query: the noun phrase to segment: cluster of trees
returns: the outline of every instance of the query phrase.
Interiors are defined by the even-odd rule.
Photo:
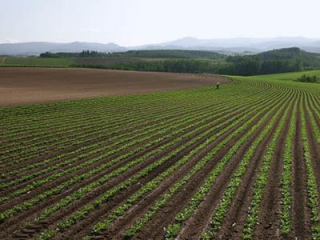
[[[207,51],[187,50],[134,50],[136,51],[132,51],[113,53],[108,56],[113,57],[130,57],[141,58],[145,58],[176,59],[225,59],[227,55],[220,54],[216,52]]]
[[[242,75],[246,76],[253,75],[266,74],[286,72],[291,72],[300,71],[302,67],[301,64],[301,58],[298,52],[296,52],[296,49],[288,49],[284,50],[277,50],[259,54],[255,55],[243,56],[232,56],[228,57],[226,61],[232,63],[230,66],[222,71],[229,74],[238,75]]]
[[[171,72],[200,73],[212,73],[247,76],[253,75],[279,73],[286,72],[297,72],[303,70],[307,70],[320,68],[320,59],[319,55],[303,51],[298,48],[288,48],[270,51],[254,55],[236,56],[227,56],[215,52],[203,51],[181,50],[149,50],[131,51],[116,53],[104,53],[86,50],[79,53],[53,53],[47,52],[40,55],[40,57],[53,58],[75,58],[76,67],[107,68],[125,70],[148,71]],[[101,63],[99,65],[96,61],[88,61],[82,62],[76,60],[91,59],[89,60],[98,59],[113,60],[106,64]],[[148,60],[143,58],[149,58]]]
[[[303,70],[307,70],[316,68],[320,68],[320,59],[317,55],[312,53],[308,53],[297,48],[285,48],[287,49],[282,49],[270,51],[262,53],[256,55],[246,56],[231,56],[226,59],[227,62],[232,63],[225,69],[220,70],[226,74],[250,76],[251,75],[267,74],[289,72],[297,72]]]
[[[313,76],[302,75],[301,77],[296,80],[300,82],[304,82],[315,83],[320,82],[320,79],[316,76],[315,75]]]
[[[301,71],[302,67],[299,60],[294,61],[290,60],[280,60],[276,59],[264,61],[255,56],[246,56],[241,58],[234,57],[228,58],[227,61],[231,63],[227,68],[221,70],[220,72],[227,74],[236,75],[248,76],[252,75],[267,74],[276,73]]]
[[[78,67],[102,68],[123,70],[146,71],[165,72],[188,73],[218,73],[224,63],[215,62],[208,60],[181,59],[179,60],[175,60],[153,61],[143,61],[131,62],[117,63],[119,64],[105,66],[101,65],[92,65],[80,64],[74,66]]]
[[[40,54],[40,57],[47,58],[83,58],[98,57],[96,58],[102,57],[115,58],[122,57],[129,58],[127,57],[134,58],[147,58],[170,59],[225,59],[226,57],[225,55],[214,52],[206,51],[184,50],[139,50],[123,52],[106,53],[94,51],[84,50],[82,52],[78,53],[59,52],[57,53],[47,52]]]
[[[105,53],[94,51],[84,50],[81,52],[77,53],[61,52],[55,53],[49,52],[41,53],[40,56],[42,58],[95,58],[106,57],[110,54],[109,53]]]

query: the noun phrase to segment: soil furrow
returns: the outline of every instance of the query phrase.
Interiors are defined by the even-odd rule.
[[[22,188],[27,185],[31,182],[42,179],[44,179],[54,173],[59,171],[59,172],[64,170],[75,166],[87,161],[88,159],[89,158],[84,158],[82,159],[77,161],[71,164],[69,164],[56,170],[43,174],[28,181],[22,183],[10,188],[10,189],[1,191],[1,194],[6,194],[7,192],[5,191],[9,191],[11,192],[17,189]],[[70,158],[70,156],[69,156],[62,158],[57,161],[52,162],[38,168],[29,170],[28,172],[23,172],[18,174],[14,176],[14,178],[18,177],[20,175],[25,175],[29,173],[31,173],[35,171],[40,171],[49,167],[60,163]],[[115,158],[126,152],[131,149],[127,148],[109,157],[110,158]],[[100,152],[96,154],[90,156],[90,160],[91,159],[100,155],[110,150],[111,149],[107,149],[103,152]],[[134,146],[138,147],[143,145],[149,142],[150,140],[148,139]],[[181,127],[185,127],[189,125],[197,122],[197,118],[191,122],[187,124],[182,125]],[[141,138],[145,136],[147,136],[151,133],[146,133],[139,136],[139,138]],[[129,133],[128,138],[130,138],[134,137],[134,134],[130,134]],[[109,141],[105,141],[105,145],[107,145]],[[101,140],[97,140],[94,142],[98,142]],[[125,142],[121,142],[121,144],[125,144]],[[84,145],[80,147],[85,147],[85,145]],[[107,135],[106,138],[107,140]],[[5,179],[8,180],[10,179]]]
[[[24,201],[30,199],[43,191],[43,189],[47,189],[51,186],[55,186],[70,179],[70,176],[79,175],[88,171],[88,169],[91,169],[100,165],[102,161],[99,161],[83,169],[79,170],[71,175],[60,178],[42,186],[38,189],[34,190],[30,193],[26,195],[19,195],[16,201],[20,202],[24,200]],[[108,169],[112,170],[118,167],[120,167],[134,158],[138,157],[164,144],[165,144],[182,135],[186,133],[184,132],[164,140],[138,153],[124,161],[122,161],[114,165]],[[149,142],[149,140],[145,140],[145,141],[134,146],[123,150],[102,160],[106,162],[120,156],[124,153],[130,151],[130,150],[143,145]],[[220,114],[203,122],[198,124],[192,128],[196,128],[204,124],[208,124],[221,116],[223,114]],[[49,174],[53,174],[51,172],[50,173],[42,175],[37,178],[34,178],[28,182],[33,181],[44,178]],[[191,124],[196,123],[198,119],[196,119],[191,122],[180,127],[185,127],[185,128]],[[230,118],[234,117],[240,111],[236,111],[229,115]],[[86,157],[85,159],[76,162],[77,165],[88,160]],[[8,204],[13,205],[11,206],[18,204],[12,199]],[[65,169],[73,166],[75,164],[58,169],[61,171]],[[218,121],[217,124],[223,123],[227,118],[225,118]],[[22,183],[15,188],[26,186],[27,183]],[[101,174],[95,176],[96,180]],[[5,207],[1,206],[0,210]],[[5,208],[9,208],[6,204]],[[101,173],[106,175],[106,172]],[[94,156],[90,156],[91,159]],[[101,154],[100,152],[97,156]],[[6,193],[4,190],[4,194]],[[160,137],[162,136],[157,136]]]
[[[170,224],[173,220],[175,215],[184,207],[185,207],[188,201],[198,189],[199,185],[200,187],[204,181],[208,176],[208,175],[220,160],[230,149],[234,144],[237,141],[242,137],[242,134],[238,134],[228,143],[221,149],[216,153],[215,157],[202,168],[186,185],[183,190],[175,194],[165,205],[154,217],[151,221],[147,223],[144,227],[133,239],[145,239],[150,238],[154,239],[163,238],[164,234],[164,227]],[[260,120],[260,118],[269,110],[266,110],[249,125],[243,132],[245,132],[249,129]],[[115,238],[120,238],[121,235],[116,235]],[[157,226],[156,231],[153,226]]]
[[[237,128],[240,124],[231,129],[211,143],[198,153],[184,165],[175,171],[173,175],[169,177],[163,182],[154,190],[140,201],[124,215],[116,221],[114,223],[112,227],[104,234],[109,236],[107,238],[114,236],[118,232],[133,221],[137,216],[142,214],[146,209],[150,205],[162,194],[172,185],[177,182],[188,172],[196,165],[198,161],[202,158],[215,146],[221,141],[225,138]],[[90,228],[88,228],[83,234],[90,234]],[[194,145],[190,151],[194,148],[199,145]],[[205,140],[211,136],[207,136],[203,139]],[[184,156],[182,155],[180,158]]]
[[[104,141],[108,143],[110,138],[120,134],[124,134],[133,129],[138,129],[143,127],[147,125],[144,122],[143,125],[135,125],[120,131],[114,132],[105,136],[88,141],[85,142],[76,146],[67,147],[66,149],[59,151],[52,152],[43,156],[34,158],[20,163],[12,166],[8,166],[7,168],[1,169],[5,172],[11,171],[17,169],[22,168],[34,163],[39,162],[58,155],[76,150],[83,147],[88,146],[95,143]],[[174,118],[181,118],[181,114],[174,114],[174,116],[170,116],[156,120],[153,120],[147,123],[148,126],[155,125],[158,123],[169,120],[171,120]],[[188,112],[188,115],[194,114],[197,112],[202,112],[206,109],[209,109],[213,107],[211,106],[207,106],[199,109],[192,109],[192,110]],[[54,164],[63,161],[61,158],[58,162],[46,164],[47,165],[43,167],[47,167],[51,165],[49,164]],[[6,181],[10,181],[10,178],[7,178]],[[221,103],[217,105],[224,105]],[[14,179],[16,176],[15,174]],[[35,170],[34,168],[33,171]]]
[[[310,230],[308,226],[308,216],[310,216],[308,212],[307,195],[307,174],[304,156],[302,140],[301,131],[301,114],[302,114],[299,107],[297,111],[297,116],[294,140],[294,144],[293,149],[294,153],[293,170],[293,234],[295,238],[302,239],[307,239],[308,234]],[[299,106],[301,100],[299,98]]]
[[[281,210],[280,202],[281,196],[281,180],[283,169],[283,157],[285,146],[286,139],[289,131],[289,125],[295,103],[292,100],[290,108],[288,115],[286,119],[286,123],[278,138],[270,168],[269,172],[268,181],[264,191],[263,198],[261,202],[261,209],[258,220],[258,224],[255,231],[254,235],[255,239],[275,239],[279,238],[280,232],[280,228],[279,213]]]
[[[186,222],[179,238],[183,239],[194,238],[194,239],[198,238],[205,227],[211,219],[210,217],[216,206],[219,202],[226,187],[231,179],[233,173],[236,169],[240,162],[252,143],[263,130],[265,125],[268,124],[274,114],[272,112],[267,120],[250,138],[238,151],[235,157],[231,160],[229,165],[226,168],[225,173],[218,178],[214,188],[209,192],[206,198],[199,206],[193,217]],[[235,239],[232,237],[239,237],[239,233],[241,232],[241,224],[238,219],[241,213],[245,212],[247,208],[243,208],[245,204],[250,203],[250,201],[246,201],[246,197],[252,193],[252,187],[257,170],[261,164],[264,155],[267,149],[266,148],[271,140],[273,133],[278,125],[281,117],[279,116],[269,133],[261,142],[258,146],[248,166],[242,182],[243,183],[239,188],[236,194],[225,219],[225,223],[217,235],[219,238],[230,239]]]
[[[87,229],[86,228],[89,222],[92,224],[93,222],[97,221],[100,216],[104,214],[109,212],[113,208],[121,202],[120,199],[122,200],[125,199],[136,191],[144,184],[153,179],[154,178],[146,177],[143,183],[139,184],[138,188],[134,186],[127,189],[125,192],[121,193],[121,196],[117,195],[115,200],[112,199],[107,203],[100,207],[104,211],[100,210],[93,212],[91,212],[89,217],[75,226],[65,234],[68,236],[74,236],[74,234],[80,231],[83,231],[82,235],[90,233],[90,229]],[[200,144],[204,143],[210,136],[205,136],[199,141],[193,144],[185,150],[170,160],[170,164],[166,164],[165,168],[161,169],[161,171],[156,170],[157,173],[152,177],[154,177],[160,174],[188,153],[193,149]],[[180,175],[175,172],[174,176],[180,178],[185,174],[185,171],[180,171]],[[193,138],[193,137],[185,140],[181,143],[174,147],[175,148],[179,147],[179,146],[184,144]],[[210,134],[211,136],[220,131],[228,125],[226,125]],[[229,135],[231,130],[226,133],[222,135],[225,137]],[[193,165],[187,163],[187,168],[191,168]],[[145,205],[147,205],[147,200],[143,199]],[[168,188],[162,188],[160,191],[166,190]],[[85,228],[88,232],[83,232]],[[221,138],[218,139],[221,141]],[[210,128],[206,129],[207,130]]]
[[[122,128],[120,128],[116,131],[99,138],[95,138],[89,141],[84,141],[83,143],[68,147],[67,148],[60,151],[50,152],[50,153],[43,156],[34,158],[26,161],[21,162],[17,165],[9,166],[8,167],[3,169],[3,171],[10,171],[28,166],[29,165],[38,162],[40,162],[49,158],[60,155],[64,153],[73,151],[78,149],[98,142],[103,142],[104,140],[107,144],[108,143],[110,138],[115,137],[113,136],[124,134],[132,130],[142,128],[146,126],[146,122],[141,123],[143,124],[138,125],[130,126],[130,128],[125,128],[127,129],[119,130]],[[161,122],[172,119],[172,116],[168,116],[157,121]],[[147,123],[148,126],[153,125],[153,123]],[[23,156],[28,158],[29,153]],[[9,161],[12,159],[8,158],[7,160]],[[39,152],[36,153],[39,154]]]
[[[106,234],[109,236],[108,238],[112,236],[117,232],[122,229],[126,226],[130,224],[133,220],[135,218],[140,214],[140,215],[144,212],[147,207],[146,201],[150,198],[153,201],[155,201],[158,195],[162,194],[165,189],[166,189],[175,182],[170,181],[165,184],[162,184],[162,186],[159,186],[158,189],[164,189],[159,192],[158,190],[155,190],[145,198],[137,204],[124,215],[113,224],[113,227],[109,228],[109,229]],[[184,174],[190,170],[186,170],[183,168],[181,168],[177,171],[181,172],[180,171],[184,172]],[[201,154],[200,158],[198,155],[197,159],[200,159],[205,154]],[[188,165],[192,166],[193,165],[191,159]],[[178,179],[175,173],[174,179],[175,177],[176,181],[180,178],[178,176]],[[88,230],[88,234],[89,232],[91,230]]]
[[[10,219],[3,224],[2,224],[0,230],[8,227],[12,228],[14,223],[20,222],[23,218],[28,217],[33,213],[37,211],[35,208],[44,208],[52,204],[60,199],[65,197],[69,195],[73,192],[80,188],[89,184],[97,180],[103,176],[122,166],[127,163],[143,155],[148,152],[153,150],[160,146],[160,143],[151,147],[139,152],[119,163],[118,163],[94,176],[94,177],[76,184],[66,191],[56,196],[51,197],[50,200],[40,203],[32,208],[26,211],[21,215],[16,216]],[[101,193],[105,191],[105,188],[115,186],[113,185],[122,182],[126,178],[131,176],[128,172],[127,174],[123,174],[113,179],[106,185],[101,186],[102,189],[94,191],[89,195],[87,200],[91,200],[92,198],[97,196]],[[140,164],[129,170],[133,174],[141,169],[145,166],[152,162],[153,159],[158,156],[154,156],[147,161],[145,161]],[[69,178],[68,179],[78,175],[78,172],[65,177]],[[165,140],[166,143],[171,141],[174,139],[173,137]],[[87,168],[81,171],[85,172],[89,171],[93,168]],[[163,153],[164,154],[172,149],[172,147]],[[50,186],[53,187],[57,185],[55,184]],[[191,136],[192,138],[195,134]]]
[[[73,203],[72,207],[68,208],[61,212],[52,217],[56,220],[49,220],[51,221],[55,221],[60,219],[60,217],[68,213],[70,214],[74,211],[79,207],[87,202],[91,201],[102,193],[128,178],[143,168],[143,166],[146,166],[162,156],[166,155],[169,152],[176,148],[176,147],[182,143],[177,143],[161,153],[150,158],[145,161],[138,166],[130,169],[127,173],[117,177],[111,180],[111,181],[97,189],[76,203]],[[43,208],[52,204],[62,198],[67,196],[77,189],[81,187],[89,184],[95,180],[99,179],[102,176],[106,174],[106,172],[103,172],[88,181],[84,181],[78,184],[71,189],[66,193],[61,194],[52,198],[45,203],[41,203],[39,208]],[[133,160],[138,157],[143,155],[143,154],[152,150],[159,146],[152,146],[154,148],[143,151],[143,153],[140,152],[134,156],[129,158],[125,160],[126,163]],[[209,126],[201,130],[190,136],[183,141],[187,141],[193,138],[212,127],[213,126]],[[227,125],[223,125],[221,128],[215,131],[216,132],[224,128]],[[112,169],[113,171],[115,169],[120,166],[113,166]],[[173,138],[166,140],[167,143],[173,140]],[[184,154],[190,150],[186,150],[181,153]],[[118,197],[115,203],[119,203]],[[13,217],[13,222],[17,221]],[[202,141],[206,141],[205,137]],[[109,169],[108,172],[112,172]],[[26,211],[28,212],[32,210]]]
[[[314,131],[309,114],[307,110],[307,107],[305,102],[304,101],[303,108],[303,113],[305,117],[306,121],[306,127],[308,138],[308,143],[310,147],[309,148],[313,166],[315,176],[316,176],[318,191],[320,194],[320,147],[315,136]],[[308,102],[310,105],[309,101]]]

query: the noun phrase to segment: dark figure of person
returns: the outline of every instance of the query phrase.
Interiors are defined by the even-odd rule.
[[[219,82],[217,82],[216,85],[216,89],[219,89]]]

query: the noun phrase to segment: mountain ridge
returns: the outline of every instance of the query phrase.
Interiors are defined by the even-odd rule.
[[[235,54],[241,54],[247,52],[257,53],[270,50],[283,48],[298,47],[303,50],[316,53],[320,53],[320,39],[315,38],[293,37],[263,38],[248,38],[244,37],[240,38],[208,39],[200,39],[192,37],[185,37],[176,40],[155,44],[148,44],[140,46],[130,47],[121,46],[115,43],[106,43],[84,42],[77,41],[68,43],[40,42],[5,43],[0,44],[0,55],[18,55],[23,56],[38,55],[45,52],[80,52],[84,50],[103,52],[121,52],[131,50],[144,50],[167,49],[195,50],[210,51],[214,51]]]

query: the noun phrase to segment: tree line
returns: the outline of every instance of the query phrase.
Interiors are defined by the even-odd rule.
[[[125,57],[137,60],[138,61],[132,61],[116,63],[111,65],[98,65],[90,62],[82,64],[74,64],[75,67],[106,68],[124,70],[147,71],[168,72],[191,73],[209,73],[235,75],[249,76],[253,75],[291,72],[297,72],[299,71],[320,68],[320,59],[319,55],[303,51],[298,48],[288,48],[270,51],[254,55],[244,55],[226,56],[219,60],[221,54],[203,51],[175,50],[156,50],[130,51],[122,53],[102,53],[95,51],[86,50],[79,53],[53,53],[47,52],[40,55],[40,57],[72,58],[97,58],[110,57],[114,59],[121,57]],[[212,58],[216,55],[217,59],[209,59],[210,55]],[[142,58],[153,58],[147,61]],[[179,56],[181,58],[174,58]]]

